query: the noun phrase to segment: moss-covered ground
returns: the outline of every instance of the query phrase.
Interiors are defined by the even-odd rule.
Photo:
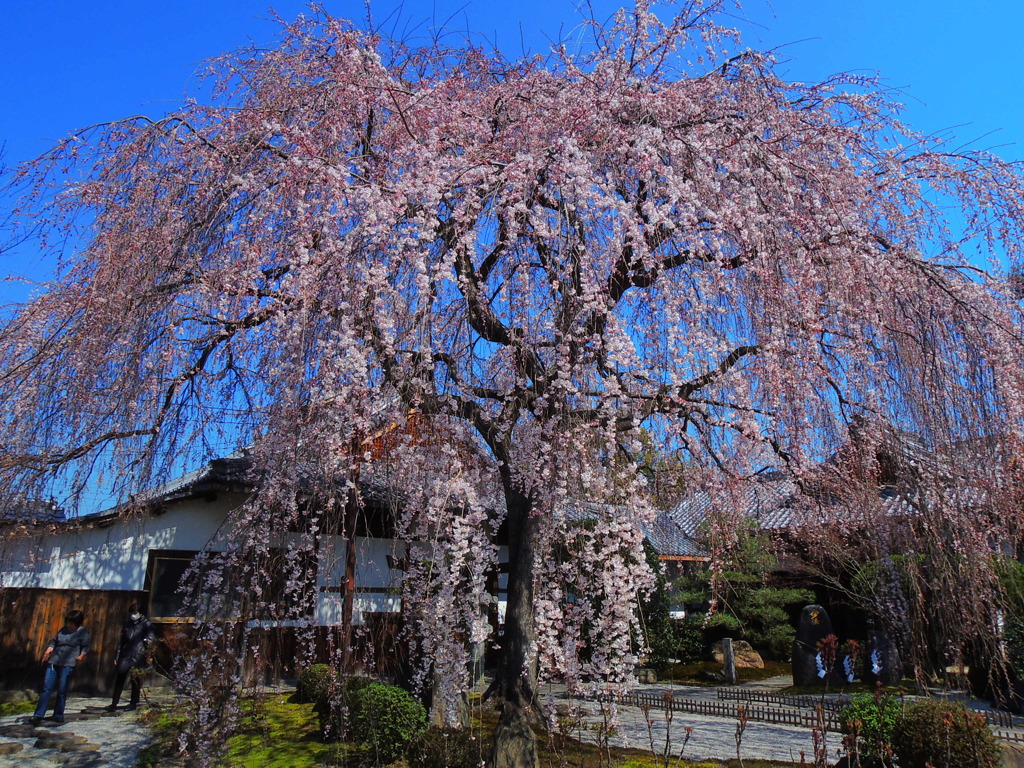
[[[27,714],[33,712],[37,703],[33,701],[19,701],[17,702],[0,702],[0,717],[12,715]]]
[[[317,766],[360,766],[359,750],[352,745],[325,743],[321,737],[317,718],[310,704],[298,704],[290,696],[271,696],[258,703],[246,702],[242,727],[228,742],[228,750],[222,764],[226,768],[313,768]],[[700,762],[667,760],[641,750],[610,747],[606,749],[568,737],[541,732],[538,736],[540,768],[717,768],[738,766],[737,760],[707,761]],[[179,709],[153,709],[144,714],[145,721],[154,729],[155,743],[140,753],[137,768],[171,768],[185,764],[177,755],[177,738],[184,724],[184,712]],[[489,708],[473,707],[472,726],[483,754],[488,748],[497,717]],[[793,763],[755,760],[743,760],[744,768],[792,768]]]

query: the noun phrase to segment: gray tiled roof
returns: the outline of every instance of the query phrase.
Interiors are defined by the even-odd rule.
[[[20,497],[14,497],[0,506],[0,524],[23,523],[48,523],[63,522],[66,518],[65,512],[60,508],[54,500],[45,500]]]
[[[699,547],[694,539],[686,534],[667,511],[657,510],[652,521],[648,523],[641,523],[646,539],[661,557],[701,558],[706,557],[706,553]]]
[[[714,493],[708,490],[697,491],[680,501],[668,514],[677,527],[690,539],[699,539],[702,534],[701,528],[713,511],[727,505],[734,513],[757,521],[762,529],[771,530],[786,528],[792,525],[799,494],[796,484],[788,475],[777,471],[759,473],[746,480],[737,488]]]
[[[659,556],[668,558],[679,557],[686,557],[700,558],[705,556],[694,540],[684,532],[666,511],[656,509],[651,520],[638,519],[637,524],[640,530]],[[604,504],[570,499],[560,506],[560,511],[573,521],[595,520],[610,514],[619,517],[635,517],[634,512],[625,506]]]

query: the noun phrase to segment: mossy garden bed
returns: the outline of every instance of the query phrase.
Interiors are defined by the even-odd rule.
[[[321,737],[317,717],[311,703],[297,704],[292,696],[270,696],[257,705],[248,703],[242,728],[230,740],[223,766],[250,768],[313,768],[317,766],[348,766],[362,768],[359,750],[352,745],[341,743],[325,743]],[[556,734],[541,732],[538,736],[539,768],[667,768],[665,759],[642,750],[611,747],[607,749]],[[177,737],[184,723],[182,709],[148,710],[144,719],[154,730],[156,741],[139,756],[138,768],[185,766],[184,762],[177,754]],[[497,718],[491,709],[478,705],[473,708],[471,728],[480,747],[480,757],[486,757]],[[740,764],[735,759],[718,761],[679,761],[672,758],[667,761],[672,768],[734,768]],[[744,768],[792,768],[796,763],[745,759]],[[409,768],[403,759],[394,765]],[[451,768],[475,768],[475,766],[451,766]]]
[[[723,682],[712,679],[712,675],[721,674],[723,664],[711,661],[694,662],[675,664],[661,669],[658,673],[659,682],[669,682],[687,685],[710,686],[720,686]],[[790,674],[791,666],[788,662],[766,661],[763,669],[747,668],[741,668],[737,670],[738,682],[753,682]]]

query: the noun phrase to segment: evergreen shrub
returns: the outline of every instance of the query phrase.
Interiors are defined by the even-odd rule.
[[[853,697],[850,703],[842,708],[838,714],[842,731],[850,740],[851,751],[856,751],[864,768],[891,763],[893,736],[902,712],[902,703],[891,695],[860,694]]]
[[[404,690],[396,686],[372,683],[351,694],[349,698],[348,732],[351,739],[366,748],[369,761],[377,765],[385,765],[393,762],[404,755],[408,748],[426,728],[426,712],[422,704]]]
[[[893,734],[893,746],[899,768],[995,768],[1001,764],[1001,750],[997,741],[987,726],[983,715],[968,711],[962,704],[938,699],[929,699],[908,705]]]
[[[326,664],[313,664],[302,671],[298,679],[296,689],[296,699],[298,703],[316,703],[328,694],[333,687],[336,676],[332,668]]]
[[[676,645],[675,655],[681,663],[691,663],[703,660],[707,653],[708,644],[706,640],[703,625],[704,615],[696,617],[689,617],[676,623],[676,629],[675,633]]]
[[[320,727],[325,741],[337,741],[345,737],[354,695],[359,691],[376,682],[373,678],[361,676],[348,676],[342,677],[332,676],[331,680],[317,690],[317,696],[314,700],[314,710],[318,715]]]

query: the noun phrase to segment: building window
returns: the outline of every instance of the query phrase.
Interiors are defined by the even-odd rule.
[[[312,616],[316,606],[316,559],[314,554],[306,551],[291,551],[279,548],[271,548],[261,556],[265,588],[263,599],[246,611],[252,618],[279,620]]]
[[[146,581],[146,588],[149,594],[149,617],[156,619],[174,619],[183,617],[185,594],[179,591],[179,586],[185,573],[198,552],[177,550],[150,550]]]
[[[236,569],[229,569],[218,582],[221,586],[217,593],[220,600],[213,601],[211,595],[199,595],[199,610],[207,618],[240,618],[268,620],[283,620],[313,615],[316,604],[316,559],[312,553],[292,552],[278,548],[270,548],[256,557],[264,594],[260,600],[254,599],[251,585],[233,577]],[[179,550],[150,550],[145,589],[149,592],[149,618],[166,620],[195,617],[195,605],[186,605],[187,594],[179,589],[183,578],[199,552]]]

